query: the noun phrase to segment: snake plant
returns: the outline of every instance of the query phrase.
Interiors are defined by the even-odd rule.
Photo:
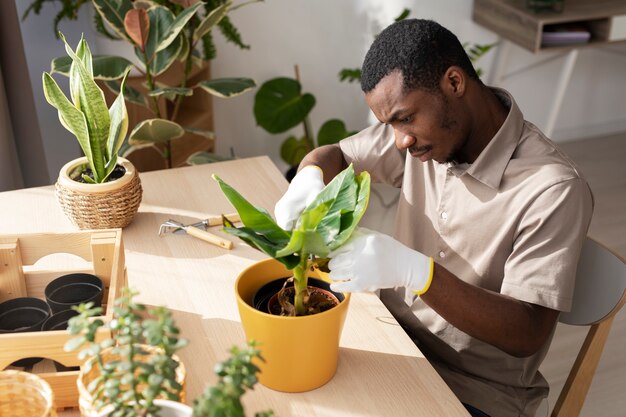
[[[219,184],[223,192],[238,212],[244,226],[237,228],[225,219],[225,231],[239,237],[253,247],[265,253],[283,264],[293,273],[296,292],[294,303],[295,315],[305,315],[308,295],[307,284],[307,272],[314,264],[323,263],[329,253],[347,241],[365,212],[370,194],[370,176],[366,171],[356,175],[351,164],[335,177],[302,212],[293,231],[282,230],[265,209],[256,207],[250,203],[233,188],[215,175],[212,176]]]
[[[103,92],[96,83],[94,79],[92,63],[92,54],[86,41],[82,36],[75,51],[68,44],[64,36],[60,34],[67,53],[72,60],[69,72],[69,82],[71,101],[66,96],[49,73],[44,72],[42,77],[43,89],[47,102],[58,110],[58,114],[61,124],[76,137],[84,154],[87,158],[92,177],[82,172],[83,181],[90,183],[101,183],[105,182],[117,164],[118,152],[126,136],[128,128],[128,117],[122,89],[110,108],[107,108]],[[124,84],[128,71],[123,74],[122,86]]]

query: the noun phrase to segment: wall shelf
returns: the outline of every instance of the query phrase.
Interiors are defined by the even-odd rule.
[[[527,0],[475,0],[472,17],[475,22],[493,31],[504,38],[534,53],[546,50],[551,51],[602,45],[611,43],[626,42],[626,0],[565,0],[562,12],[548,11],[535,12],[527,7]],[[550,30],[557,25],[569,25],[581,27],[587,30],[591,35],[588,41],[577,43],[565,43],[558,45],[542,45],[542,37],[546,30]]]

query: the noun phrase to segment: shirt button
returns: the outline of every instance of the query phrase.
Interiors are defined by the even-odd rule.
[[[443,220],[445,220],[449,217],[448,216],[447,212],[444,211],[440,213],[442,214],[440,215]]]
[[[440,251],[439,253],[439,257],[441,258],[445,258],[446,255],[444,251]]]

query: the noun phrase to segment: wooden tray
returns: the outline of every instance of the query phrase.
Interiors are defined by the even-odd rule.
[[[121,295],[121,290],[127,282],[122,234],[121,229],[105,229],[101,230],[89,230],[71,233],[60,233],[9,235],[0,235],[0,302],[14,298],[28,296],[40,298],[45,300],[44,291],[46,285],[55,278],[68,273],[83,272],[95,274],[103,281],[105,287],[103,297],[104,320],[111,319],[113,301]],[[67,366],[77,366],[81,365],[76,352],[66,352],[62,349],[71,336],[65,330],[53,331],[0,334],[0,370],[4,369],[16,360],[31,357],[41,357],[58,361]],[[48,382],[54,391],[56,408],[78,407],[78,393],[76,383],[79,371],[55,372],[52,366],[42,366],[53,371],[40,373],[37,364],[32,370]],[[100,339],[111,337],[107,330],[101,330],[96,338]]]

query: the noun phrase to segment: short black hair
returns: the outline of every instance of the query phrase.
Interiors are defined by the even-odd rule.
[[[481,82],[466,52],[456,36],[450,31],[432,20],[416,19],[408,19],[396,22],[386,28],[377,36],[367,53],[362,66],[361,85],[363,92],[367,93],[374,89],[383,78],[396,70],[400,70],[403,76],[404,88],[405,93],[419,87],[432,92],[440,92],[440,79],[450,66],[459,66],[469,77]]]

